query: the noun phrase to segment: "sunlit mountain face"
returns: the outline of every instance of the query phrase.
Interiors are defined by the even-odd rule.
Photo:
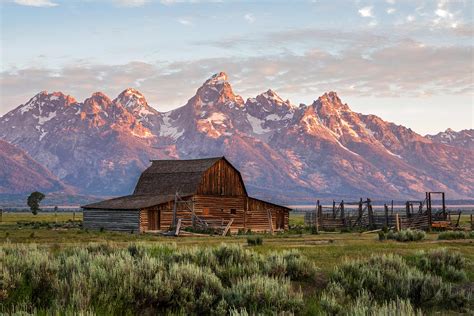
[[[150,159],[171,159],[219,156],[224,155],[240,169],[251,193],[258,196],[288,203],[307,202],[326,197],[363,197],[399,199],[423,196],[425,191],[446,191],[451,198],[474,198],[474,180],[471,173],[474,169],[473,130],[457,132],[451,130],[432,136],[421,136],[408,128],[388,122],[374,115],[357,113],[341,100],[336,92],[325,93],[310,104],[295,105],[270,89],[246,100],[235,93],[225,73],[220,72],[207,79],[185,105],[168,112],[160,112],[148,104],[145,96],[135,89],[126,89],[113,100],[99,91],[82,102],[60,92],[40,92],[28,101],[0,118],[0,138],[21,150],[48,171],[42,173],[51,188],[66,186],[84,194],[105,195],[127,194],[131,192],[141,171],[148,167]],[[2,190],[15,192],[15,183],[5,183]]]

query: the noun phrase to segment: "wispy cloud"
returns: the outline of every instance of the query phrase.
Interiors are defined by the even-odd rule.
[[[396,9],[392,7],[390,9],[389,7],[386,11],[387,14],[392,14],[396,12]]]
[[[54,2],[47,0],[14,0],[14,3],[19,4],[17,5],[36,7],[53,7],[58,6],[58,4]]]
[[[114,3],[118,5],[118,6],[127,7],[140,7],[150,3],[151,0],[114,0]]]
[[[244,19],[249,23],[254,23],[256,19],[254,15],[252,13],[248,13],[244,15]]]
[[[62,91],[82,99],[90,95],[93,91],[102,90],[113,97],[126,87],[139,87],[149,99],[150,104],[158,105],[158,109],[163,111],[182,105],[194,94],[196,89],[209,75],[224,69],[235,81],[235,91],[246,97],[253,96],[271,87],[279,91],[282,96],[287,97],[296,102],[309,102],[325,91],[337,90],[343,95],[365,97],[418,97],[424,95],[441,95],[446,94],[469,95],[473,88],[472,78],[473,66],[471,62],[471,51],[469,47],[434,47],[407,40],[380,47],[368,55],[366,51],[349,49],[337,54],[332,54],[316,49],[308,50],[302,55],[293,54],[265,55],[245,58],[239,57],[197,59],[192,61],[148,63],[137,62],[120,65],[100,65],[94,64],[70,65],[58,70],[46,68],[31,68],[11,70],[1,73],[0,80],[3,91],[1,96],[2,112],[20,104],[39,91],[44,90]]]
[[[186,26],[189,26],[193,24],[191,20],[187,18],[178,18],[177,21],[179,23]]]

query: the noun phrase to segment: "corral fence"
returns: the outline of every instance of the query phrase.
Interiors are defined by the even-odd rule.
[[[412,229],[429,230],[433,227],[438,227],[442,228],[451,227],[458,227],[461,214],[461,211],[448,211],[445,206],[444,193],[440,192],[426,192],[426,198],[422,201],[407,201],[403,209],[394,210],[393,200],[391,206],[385,204],[382,211],[375,211],[370,199],[348,202],[342,201],[337,204],[334,200],[331,206],[324,206],[320,204],[319,199],[314,210],[305,212],[305,224],[314,227],[318,230],[328,231],[348,229],[373,230],[380,229],[385,227],[399,230],[408,228]],[[433,207],[431,195],[439,193],[442,197],[442,203],[439,209]]]

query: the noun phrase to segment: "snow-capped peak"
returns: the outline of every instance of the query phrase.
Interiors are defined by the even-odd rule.
[[[141,92],[137,90],[132,88],[128,88],[119,94],[115,101],[119,103],[123,106],[127,108],[132,109],[139,107],[146,107],[147,103],[145,98]]]
[[[227,82],[228,78],[227,74],[224,72],[220,72],[211,76],[204,84],[207,85],[219,85]]]

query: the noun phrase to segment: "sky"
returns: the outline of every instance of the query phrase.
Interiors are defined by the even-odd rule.
[[[379,116],[386,120],[404,125],[422,134],[439,132],[449,128],[456,130],[474,128],[474,80],[473,27],[474,3],[469,0],[446,1],[442,0],[417,1],[383,0],[244,1],[156,0],[0,0],[0,115],[5,114],[41,91],[61,91],[82,101],[96,91],[101,91],[113,98],[128,87],[136,88],[144,94],[149,104],[160,111],[167,111],[185,104],[203,82],[213,74],[222,71],[227,73],[234,92],[247,99],[271,88],[294,104],[309,104],[325,92],[334,91],[355,111]]]

